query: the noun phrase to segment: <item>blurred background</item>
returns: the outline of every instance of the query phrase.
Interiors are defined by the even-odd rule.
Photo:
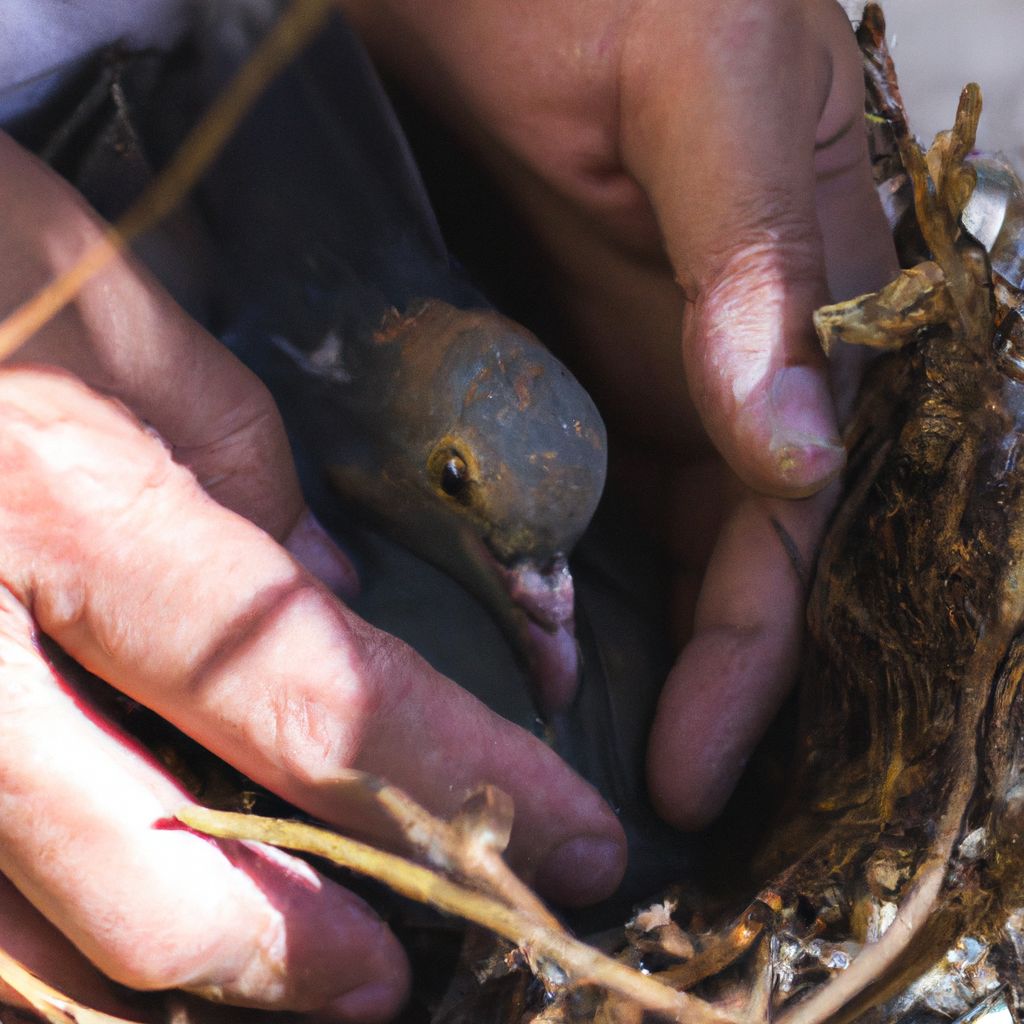
[[[979,149],[1002,151],[1024,173],[1024,0],[883,0],[890,42],[912,128],[923,142],[930,142],[934,132],[951,126],[960,90],[968,81],[977,81],[982,88],[984,104],[978,142]],[[856,22],[863,7],[863,0],[841,0],[849,15]]]

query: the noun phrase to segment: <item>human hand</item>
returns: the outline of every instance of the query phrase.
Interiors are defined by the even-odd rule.
[[[612,476],[646,501],[677,564],[676,627],[683,650],[663,692],[649,750],[651,793],[670,822],[696,827],[717,814],[793,677],[802,629],[805,586],[834,490],[816,494],[841,470],[844,459],[828,372],[811,330],[811,310],[827,300],[874,289],[896,270],[890,237],[871,183],[863,127],[863,83],[859,56],[843,9],[831,1],[752,3],[747,0],[656,0],[518,4],[473,0],[460,3],[345,0],[374,50],[452,121],[521,208],[549,263],[552,279],[576,326],[571,363],[599,401],[613,434]],[[845,400],[855,381],[850,371],[838,379]]]
[[[518,812],[509,858],[544,890],[572,903],[598,897],[614,886],[622,869],[622,835],[611,811],[540,742],[495,717],[400,643],[368,626],[340,604],[263,531],[285,536],[302,507],[280,425],[243,369],[221,361],[218,348],[135,266],[122,262],[95,279],[78,303],[0,372],[0,581],[0,869],[23,896],[1,893],[0,931],[42,974],[59,984],[66,964],[53,925],[110,977],[140,988],[182,987],[248,1006],[320,1011],[333,1019],[372,1020],[389,1016],[404,997],[408,967],[394,938],[360,901],[293,858],[243,844],[212,842],[166,824],[187,797],[178,784],[49,669],[33,639],[37,627],[83,664],[291,802],[339,827],[368,827],[339,782],[350,766],[386,776],[440,814],[452,814],[464,794],[486,780],[511,792]],[[11,214],[2,229],[12,271],[3,278],[4,305],[12,305],[95,238],[100,227],[70,190],[7,142],[0,144],[0,179]],[[149,419],[167,444],[123,408],[59,370],[23,362],[28,356],[66,363]],[[257,526],[210,498],[210,493],[248,514]],[[244,404],[236,415],[223,390]],[[260,455],[285,458],[268,469]],[[76,985],[89,970],[79,962]]]
[[[133,261],[121,261],[87,284],[78,297],[7,360],[7,365],[39,363],[63,367],[95,389],[121,400],[170,444],[176,460],[191,469],[207,491],[224,506],[243,514],[287,546],[305,565],[338,592],[349,596],[359,587],[354,567],[321,529],[304,504],[281,419],[265,386],[217,341],[182,312],[145,269]],[[8,263],[0,285],[0,311],[7,313],[71,266],[100,238],[105,226],[73,188],[0,131],[0,188],[7,213],[0,238]]]

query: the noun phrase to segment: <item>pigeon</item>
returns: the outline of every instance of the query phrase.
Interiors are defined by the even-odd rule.
[[[269,385],[288,427],[314,511],[339,503],[449,574],[486,606],[525,666],[545,714],[568,706],[577,687],[579,662],[574,625],[574,587],[567,557],[593,517],[605,483],[607,441],[602,418],[587,392],[537,338],[490,307],[448,253],[408,145],[369,58],[339,17],[269,88],[237,131],[199,189],[197,205],[223,259],[225,277],[213,328]],[[246,57],[267,24],[263,4],[212,4],[178,76],[172,76],[148,123],[159,126],[164,149],[175,145],[173,126],[193,119]]]
[[[229,344],[270,386],[289,430],[306,498],[318,517],[360,562],[362,587],[350,603],[368,621],[408,642],[432,664],[504,717],[542,738],[601,792],[618,813],[630,847],[630,867],[615,899],[575,915],[584,932],[617,924],[631,903],[697,872],[705,856],[658,820],[645,791],[643,754],[659,691],[673,659],[665,616],[669,583],[664,553],[638,527],[622,496],[604,490],[606,435],[598,410],[574,378],[532,335],[493,310],[448,252],[404,132],[362,46],[338,16],[325,33],[268,91],[202,184],[172,238],[152,247],[151,269],[194,316]],[[260,0],[216,0],[197,11],[206,21],[178,53],[130,55],[109,91],[108,118],[87,150],[88,181],[76,164],[73,180],[109,218],[116,218],[139,187],[137,168],[158,170],[267,29],[277,6]],[[165,738],[166,726],[148,724],[160,749],[177,749],[185,740]],[[190,747],[186,762],[205,763]]]

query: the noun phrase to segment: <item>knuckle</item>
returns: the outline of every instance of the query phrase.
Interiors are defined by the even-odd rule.
[[[376,630],[331,601],[329,658],[307,673],[289,675],[282,685],[274,687],[268,697],[275,758],[281,771],[291,781],[307,789],[320,790],[335,784],[339,773],[357,763],[366,740],[368,727],[380,713],[381,678],[378,672],[378,644],[387,641]],[[320,588],[310,583],[292,598],[290,613],[311,622],[324,619],[324,597]]]
[[[365,662],[367,677],[373,681],[372,698],[367,707],[368,714],[388,718],[400,707],[408,702],[418,669],[426,671],[427,667],[406,643],[391,635],[375,629],[372,643],[367,645]]]
[[[817,221],[812,212],[804,213],[795,210],[782,198],[773,198],[761,203],[757,215],[745,219],[744,227],[715,247],[697,275],[695,283],[696,301],[711,304],[725,302],[755,311],[764,301],[781,300],[791,289],[804,287],[820,288],[824,280],[824,258]]]
[[[0,468],[19,477],[20,489],[9,489],[3,505],[9,508],[30,484],[49,500],[72,508],[84,499],[107,497],[129,506],[138,492],[160,483],[173,471],[170,453],[153,432],[147,431],[120,401],[96,393],[71,374],[51,367],[24,366],[0,368]],[[46,485],[55,480],[62,482],[60,487]]]
[[[329,790],[337,784],[340,774],[353,767],[366,768],[376,734],[394,719],[395,709],[405,701],[416,676],[411,667],[412,652],[403,642],[349,615],[336,642],[337,656],[327,670],[318,672],[315,679],[284,688],[273,697],[274,747],[281,768],[290,780],[311,791]]]
[[[285,691],[275,696],[273,709],[274,749],[278,766],[290,782],[311,791],[323,790],[336,780],[337,772],[351,764],[360,745],[361,729],[352,719],[341,720],[313,694],[296,691],[296,687],[288,687]]]
[[[750,193],[745,197],[735,194],[731,199],[731,228],[711,248],[708,266],[711,273],[749,262],[755,266],[767,262],[776,263],[779,256],[789,259],[805,260],[810,256],[817,256],[820,250],[819,228],[813,205],[807,197],[796,194],[794,188],[788,185],[752,185],[736,191]]]
[[[293,467],[291,449],[280,413],[270,393],[262,382],[239,364],[231,369],[231,385],[224,391],[231,396],[184,444],[180,438],[175,447],[175,457],[194,473],[200,485],[221,504],[245,516],[277,538],[284,537],[293,526],[303,501]]]
[[[229,389],[232,399],[204,432],[207,437],[192,449],[198,454],[211,455],[218,452],[230,452],[255,456],[269,443],[278,444],[285,436],[284,427],[274,399],[265,384],[240,364],[232,368],[234,379]]]
[[[78,625],[87,613],[90,589],[89,565],[124,546],[124,538],[137,536],[140,524],[151,514],[154,494],[164,495],[178,472],[165,449],[155,440],[127,435],[118,429],[129,421],[118,414],[111,431],[59,415],[35,423],[0,415],[4,428],[0,448],[0,471],[10,485],[0,505],[0,536],[3,542],[0,575],[50,633]],[[109,623],[113,635],[119,631],[113,619]]]

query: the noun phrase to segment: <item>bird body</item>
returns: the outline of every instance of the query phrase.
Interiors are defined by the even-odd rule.
[[[606,436],[598,410],[578,382],[532,334],[494,311],[452,263],[394,113],[361,46],[339,19],[271,87],[232,139],[199,191],[199,207],[230,269],[217,331],[265,379],[283,412],[317,510],[340,497],[348,507],[456,578],[487,606],[526,663],[545,709],[563,706],[576,689],[577,659],[573,628],[573,586],[566,558],[596,509],[605,478]],[[201,108],[243,60],[265,21],[243,17],[253,4],[211,5],[210,23],[195,35],[198,53],[164,102],[176,115]],[[151,123],[167,125],[163,111]]]

